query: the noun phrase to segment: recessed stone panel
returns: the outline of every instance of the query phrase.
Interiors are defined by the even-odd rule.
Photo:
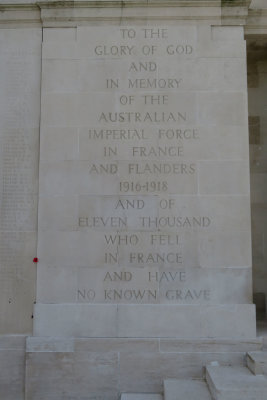
[[[45,29],[43,45],[41,147],[38,254],[40,258],[38,278],[36,333],[41,336],[43,330],[55,334],[90,336],[95,333],[102,337],[130,336],[219,336],[238,335],[247,335],[245,324],[224,326],[220,323],[210,326],[212,318],[227,314],[232,321],[231,305],[246,307],[251,301],[251,273],[248,162],[247,104],[244,43],[241,28],[200,26],[193,24],[170,24],[161,25],[123,25],[80,26],[60,31]],[[109,328],[98,320],[96,328],[88,326],[84,319],[78,331],[70,322],[74,312],[77,321],[98,313],[108,314],[108,305],[111,311]],[[56,321],[53,330],[45,326],[45,319]],[[188,309],[192,314],[190,320],[185,319]],[[195,325],[200,328],[192,334]]]

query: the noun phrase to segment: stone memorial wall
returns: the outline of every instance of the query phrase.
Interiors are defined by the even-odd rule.
[[[0,378],[0,397],[11,400],[118,400],[122,393],[162,393],[164,379],[186,379],[192,382],[203,378],[203,368],[214,360],[222,366],[243,366],[245,352],[261,349],[262,340],[256,337],[256,323],[252,289],[262,297],[265,292],[265,250],[266,190],[265,185],[265,113],[266,60],[267,10],[263,0],[219,0],[132,0],[62,1],[2,0],[0,6],[0,176],[1,180],[0,263],[0,363],[3,372]],[[249,93],[251,162],[249,166],[248,93]],[[253,235],[253,258],[254,274],[252,283],[251,231]],[[246,43],[248,50],[248,91]],[[250,216],[252,190],[252,230]]]
[[[180,24],[116,26],[106,25],[102,26],[83,26],[75,28],[45,28],[43,32],[39,210],[37,298],[35,328],[35,335],[120,336],[252,336],[254,332],[251,299],[251,274],[249,181],[245,42],[242,35],[242,28],[210,27]],[[230,326],[222,323],[224,314],[232,320]]]

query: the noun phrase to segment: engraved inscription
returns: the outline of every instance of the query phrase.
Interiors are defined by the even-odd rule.
[[[211,290],[206,288],[199,288],[189,287],[187,281],[186,272],[182,270],[162,271],[164,272],[153,271],[141,272],[143,284],[142,288],[136,286],[137,276],[140,272],[130,271],[115,271],[105,272],[102,276],[102,284],[101,289],[97,292],[91,288],[79,288],[77,292],[78,301],[83,302],[95,302],[100,300],[106,302],[127,302],[131,301],[137,303],[156,303],[162,301],[169,303],[173,302],[184,303],[196,303],[200,301],[207,302],[211,300]],[[112,287],[112,284],[117,286],[118,282],[120,286]]]
[[[213,217],[187,208],[186,203],[182,204],[180,196],[197,194],[198,163],[188,150],[199,144],[203,136],[197,121],[194,96],[186,90],[186,82],[179,64],[181,60],[193,60],[196,55],[196,45],[192,35],[187,41],[175,34],[172,27],[117,27],[116,40],[110,38],[104,43],[97,36],[89,56],[105,67],[94,93],[96,106],[89,126],[79,132],[83,140],[80,150],[87,167],[87,172],[96,191],[83,200],[79,209],[77,229],[85,234],[90,233],[93,243],[96,232],[95,245],[101,248],[95,263],[88,261],[88,269],[94,269],[89,280],[84,279],[78,284],[77,302],[180,303],[210,302],[211,298],[211,288],[195,286],[186,273],[188,253],[191,238],[200,230],[209,231],[213,225]],[[177,71],[166,67],[173,62],[177,63]],[[111,191],[104,191],[108,182],[112,182]],[[103,93],[107,96],[98,101]],[[114,66],[118,66],[120,73]]]

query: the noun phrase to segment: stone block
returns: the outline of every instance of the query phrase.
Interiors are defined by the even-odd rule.
[[[216,236],[213,234],[206,234],[198,235],[198,243],[200,251],[199,256],[197,261],[197,265],[210,267],[219,266],[223,266],[225,267],[251,265],[251,234],[249,230],[241,232],[216,231]]]
[[[116,325],[117,313],[117,309],[116,305],[95,305],[55,304],[35,304],[35,320],[34,335],[39,336],[77,337],[112,337],[117,336],[117,329]]]
[[[124,266],[104,265],[97,267],[86,266],[82,267],[61,265],[55,266],[39,262],[40,270],[37,283],[38,293],[37,301],[47,303],[51,302],[58,303],[112,303],[117,304],[128,303],[145,304],[149,303],[154,304],[158,303],[165,304],[216,304],[220,303],[227,304],[247,304],[251,299],[251,268],[183,268],[165,261],[160,267],[156,262],[149,267],[139,267],[135,264]],[[145,253],[130,253],[131,258],[136,258],[145,257]],[[170,252],[168,257],[175,261],[175,253]],[[63,279],[67,282],[64,286],[59,286]],[[230,287],[230,283],[234,283],[234,289]],[[167,253],[162,252],[162,258]],[[147,253],[148,258],[152,253]],[[228,287],[227,292],[224,287]]]
[[[78,396],[92,400],[96,398],[101,399],[115,400],[117,397],[117,378],[118,358],[116,354],[112,353],[66,353],[44,352],[38,353],[34,352],[27,355],[26,376],[27,380],[26,395],[26,400],[53,399],[61,400],[66,399],[74,399]]]
[[[43,338],[39,337],[28,337],[26,341],[26,352],[29,353],[40,353],[45,352],[45,353],[49,352],[54,353],[73,353],[74,351],[74,339],[70,338],[61,338],[47,337]]]
[[[118,305],[118,336],[127,337],[175,337],[183,338],[188,337],[192,338],[201,337],[254,337],[255,333],[255,327],[251,323],[255,317],[255,311],[254,306],[244,305],[216,306],[173,305]],[[226,314],[229,322],[227,326],[224,322]],[[197,331],[193,326],[198,326]],[[187,319],[189,313],[191,318]]]
[[[242,267],[251,267],[250,231],[241,231],[232,232],[228,231],[194,232],[181,232],[178,237],[178,247],[174,247],[178,236],[174,232],[165,230],[161,231],[161,238],[167,238],[174,243],[165,246],[158,244],[151,244],[151,236],[154,231],[135,231],[130,233],[111,231],[105,233],[101,230],[77,230],[77,224],[72,231],[39,231],[42,242],[39,246],[38,251],[40,262],[49,265],[49,268],[62,267],[66,268],[74,266],[79,256],[79,267],[95,268],[111,265],[115,267],[120,266],[124,268],[137,267],[162,267],[164,263],[168,268],[194,268],[201,267],[205,268]],[[157,254],[169,253],[178,254],[177,259],[169,258],[169,263],[166,257],[162,259],[155,257],[149,258],[149,254]],[[93,252],[96,245],[100,245],[103,250],[100,254]],[[107,259],[105,254],[113,254],[114,260]],[[152,237],[155,242],[160,240],[157,233]],[[179,253],[183,256],[179,258]],[[60,217],[60,213],[56,216]]]
[[[76,338],[74,343],[75,351],[80,352],[100,352],[137,353],[159,353],[159,340],[154,338],[150,339],[134,338],[80,338]]]
[[[0,351],[7,350],[25,350],[25,345],[26,337],[23,335],[0,335]]]
[[[19,336],[13,335],[11,336],[0,336],[0,366],[1,370],[0,383],[0,397],[7,400],[24,400],[25,369],[25,344],[26,336]]]
[[[62,28],[56,27],[58,28],[52,28],[47,27],[43,28],[43,42],[63,42],[67,41],[67,42],[76,40],[77,30],[77,28],[71,28],[73,27],[67,28]]]
[[[146,100],[140,95],[136,96],[136,105],[134,113],[129,109],[123,109],[120,114],[117,111],[124,92],[112,93],[98,91],[92,96],[86,93],[42,93],[43,115],[44,121],[43,126],[50,126],[63,127],[65,126],[74,127],[97,126],[116,127],[118,124],[124,128],[133,124],[137,127],[148,127],[152,126],[157,127],[159,123],[182,123],[186,121],[189,124],[196,124],[196,94],[193,92],[186,92],[183,95],[178,93],[168,95],[171,106],[166,112],[160,109],[160,103],[156,106],[149,104],[145,107],[145,113],[143,103],[150,100]],[[239,125],[243,123],[242,105],[245,105],[242,94],[237,94],[231,101],[231,107],[239,104],[236,117],[232,114],[232,120],[228,116],[228,125],[238,124]],[[229,98],[225,95],[218,107],[226,107],[226,113],[232,110],[227,106]],[[210,122],[224,123],[224,120],[216,118],[215,114],[215,119]],[[206,122],[203,109],[200,122]],[[209,102],[210,106],[213,99],[210,94]],[[237,123],[237,118],[241,118],[241,122]]]
[[[223,161],[219,162],[207,161],[205,162],[201,162],[199,166],[199,190],[200,194],[220,195],[249,195],[249,166],[247,162],[237,161]]]
[[[246,354],[246,360],[247,366],[251,372],[255,375],[267,375],[267,352],[263,351],[251,351]]]
[[[221,27],[221,33],[220,30],[217,34],[216,30],[211,30],[210,26],[203,26],[199,25],[198,30],[198,43],[197,50],[199,55],[206,58],[214,57],[219,58],[243,58],[246,53],[246,44],[245,40],[240,40],[242,33],[242,28],[236,29],[236,35],[238,36],[238,40],[234,40],[230,42],[229,38],[230,34],[230,27]],[[214,40],[211,40],[212,34]]]
[[[189,353],[185,352],[177,353],[161,353],[157,354],[142,352],[144,353],[120,353],[120,388],[122,392],[136,392],[136,388],[143,393],[161,393],[163,390],[163,381],[167,379],[201,379],[203,375],[203,368],[205,364],[210,362],[218,358],[223,365],[228,365],[230,359],[234,366],[242,363],[243,355],[240,353],[233,353],[229,358],[229,354],[223,353],[207,353],[197,352]]]
[[[188,397],[192,400],[211,400],[211,396],[209,391],[205,382],[201,380],[177,379],[170,379],[168,380],[164,380],[164,400],[183,400]]]
[[[35,336],[92,337],[157,337],[177,337],[181,338],[188,337],[192,338],[203,337],[233,337],[250,338],[255,336],[255,329],[253,322],[255,315],[254,305],[226,305],[222,306],[212,305],[196,305],[128,304],[36,304],[35,311]],[[226,314],[230,324],[224,324]],[[188,312],[192,316],[188,320]],[[215,315],[221,317],[214,320]],[[198,331],[194,328],[197,323]],[[49,325],[46,321],[53,321]]]
[[[208,353],[225,352],[225,353],[238,352],[243,353],[251,349],[250,351],[257,351],[262,349],[262,338],[257,338],[255,339],[245,340],[235,339],[237,340],[229,339],[198,339],[192,340],[180,339],[160,339],[160,352],[181,352],[185,351],[192,352],[210,352]]]
[[[163,396],[159,394],[149,394],[131,393],[122,393],[121,396],[121,400],[163,400]]]
[[[206,366],[206,379],[212,395],[215,400],[263,400],[266,398],[267,382],[266,378],[262,376],[253,376],[248,369],[243,367],[211,366]]]
[[[206,124],[209,120],[209,124],[213,124],[236,125],[247,125],[247,112],[246,108],[247,102],[247,98],[246,94],[241,92],[231,93],[222,93],[219,97],[215,94],[211,93],[200,94],[198,99],[199,103],[199,122]]]
[[[216,26],[212,26],[211,29],[212,39],[215,40],[232,41],[234,40],[243,42],[244,36],[243,28],[242,27],[234,26],[222,26],[224,27]]]

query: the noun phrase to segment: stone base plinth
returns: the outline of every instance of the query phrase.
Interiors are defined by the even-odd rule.
[[[163,379],[201,378],[203,374],[203,367],[214,360],[218,361],[222,365],[243,365],[245,351],[259,350],[263,344],[260,339],[235,340],[231,339],[217,339],[189,340],[184,339],[106,338],[63,338],[29,337],[27,341],[26,386],[26,400],[48,399],[55,400],[77,399],[96,400],[117,400],[121,393],[163,393]]]
[[[250,304],[226,305],[186,305],[144,304],[140,305],[128,304],[36,304],[35,313],[34,336],[71,337],[122,337],[131,338],[142,337],[149,338],[153,337],[158,338],[170,337],[191,338],[249,338],[256,336],[255,313],[255,306]]]

